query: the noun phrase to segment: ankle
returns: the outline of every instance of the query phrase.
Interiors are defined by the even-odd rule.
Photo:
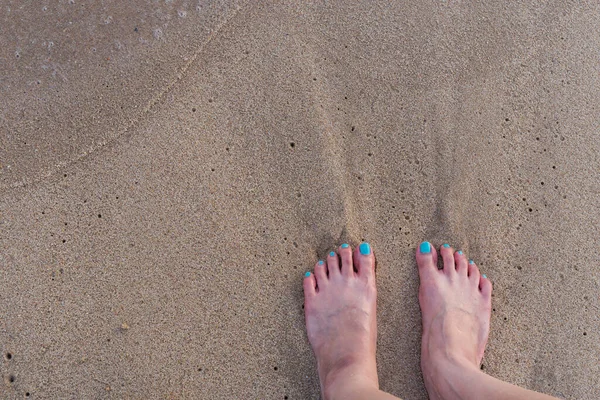
[[[436,394],[446,393],[444,394],[453,393],[452,397],[443,396],[445,400],[464,399],[463,395],[468,389],[468,385],[472,385],[477,384],[478,377],[485,375],[473,361],[463,356],[447,355],[443,357],[436,357],[434,362],[422,367],[424,378],[432,384],[428,386],[428,390],[433,390]]]
[[[376,367],[365,368],[365,362],[348,363],[330,370],[323,378],[321,383],[323,396],[324,400],[351,399],[357,394],[379,389],[378,379],[376,374],[371,371],[376,371]]]
[[[461,352],[452,352],[447,350],[442,353],[439,353],[433,357],[437,362],[441,366],[445,366],[454,368],[462,371],[469,370],[478,370],[479,366],[475,357],[475,355],[467,355]]]

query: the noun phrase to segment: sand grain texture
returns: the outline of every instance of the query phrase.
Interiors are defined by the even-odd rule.
[[[316,261],[342,242],[370,241],[378,258],[379,373],[382,388],[404,399],[426,399],[419,368],[420,324],[414,247],[423,239],[462,248],[494,283],[492,332],[483,368],[492,376],[567,399],[600,398],[600,256],[598,251],[600,187],[598,20],[600,8],[595,2],[429,2],[290,2],[236,1],[89,3],[76,0],[55,5],[9,2],[0,11],[0,323],[2,398],[177,399],[319,399],[319,384],[303,321],[301,277]]]

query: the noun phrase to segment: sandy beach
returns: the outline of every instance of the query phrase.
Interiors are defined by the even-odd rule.
[[[455,0],[422,2],[328,1],[102,1],[64,0],[56,2],[5,2],[0,9],[0,323],[1,399],[320,399],[319,381],[304,325],[302,279],[315,262],[342,243],[370,242],[377,258],[378,306],[378,365],[381,388],[405,400],[427,399],[420,369],[421,320],[414,249],[423,240],[451,244],[474,260],[494,284],[491,334],[482,369],[493,377],[564,399],[600,399],[600,57],[600,4],[593,2],[467,2]]]

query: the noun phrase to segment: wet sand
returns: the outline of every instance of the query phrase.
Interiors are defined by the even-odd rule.
[[[76,0],[56,4],[6,4],[0,12],[0,323],[2,398],[171,399],[319,399],[319,383],[304,327],[302,276],[320,258],[343,242],[370,241],[377,257],[379,343],[378,362],[381,388],[406,400],[427,398],[419,368],[420,322],[414,249],[421,240],[452,244],[473,258],[494,284],[491,334],[483,369],[499,379],[567,399],[600,398],[600,254],[598,250],[600,187],[598,20],[600,8],[596,3],[533,2],[517,4],[440,1],[417,4],[378,2],[323,2],[286,4],[259,1],[123,2],[107,1],[92,5]]]

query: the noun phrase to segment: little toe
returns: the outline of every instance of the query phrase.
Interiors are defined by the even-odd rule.
[[[491,297],[492,289],[492,284],[486,275],[481,275],[479,285],[479,287],[484,297],[489,298]]]
[[[420,279],[423,280],[439,274],[439,271],[437,267],[437,253],[436,249],[432,246],[430,242],[424,241],[418,247],[416,253],[416,259],[419,271]]]
[[[468,273],[468,264],[466,255],[461,251],[459,249],[454,255],[456,270],[460,276],[462,276],[467,277]]]
[[[313,298],[316,294],[316,281],[313,274],[309,272],[306,272],[303,283],[304,292],[305,296],[305,302],[308,301]]]
[[[354,272],[353,261],[352,250],[350,246],[345,247],[343,245],[339,247],[339,252],[341,260],[341,272],[342,276],[348,277],[353,276]]]
[[[324,261],[323,260],[319,260],[316,264],[314,268],[314,274],[316,279],[317,287],[320,289],[324,288],[327,283],[328,280],[326,266]]]
[[[371,247],[367,242],[362,242],[355,251],[354,258],[354,263],[358,272],[359,277],[363,278],[369,281],[373,280],[374,274],[374,269],[375,261],[374,254]]]
[[[447,275],[451,276],[456,274],[456,270],[454,258],[454,251],[452,247],[448,244],[443,244],[440,249],[440,254],[442,258],[443,262],[443,270]]]

